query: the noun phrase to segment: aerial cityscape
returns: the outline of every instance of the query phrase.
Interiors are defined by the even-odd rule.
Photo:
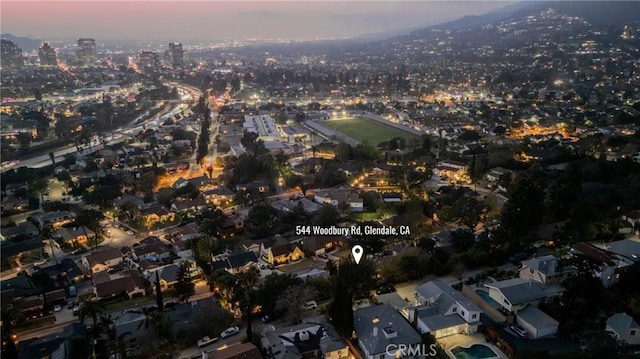
[[[0,253],[1,357],[23,359],[196,359],[385,359],[394,358],[507,359],[640,359],[640,2],[632,1],[228,1],[3,1],[1,5],[0,104]]]

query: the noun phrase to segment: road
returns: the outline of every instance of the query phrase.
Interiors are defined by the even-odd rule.
[[[183,104],[167,103],[159,113],[149,119],[149,111],[139,116],[128,124],[115,131],[109,132],[111,138],[104,143],[107,145],[112,145],[124,141],[126,138],[136,134],[144,128],[154,129],[160,126],[166,119],[171,118],[188,108],[188,104]],[[47,166],[51,164],[51,159],[48,152],[54,152],[54,157],[56,162],[61,162],[66,154],[78,152],[74,143],[66,146],[61,146],[53,150],[49,149],[46,153],[42,153],[30,158],[21,161],[13,166],[4,168],[2,172],[11,169],[23,167],[39,168]],[[172,82],[167,85],[177,87],[182,101],[187,102],[191,102],[199,97],[200,91],[190,86]],[[104,147],[101,143],[95,143],[90,146],[85,148],[81,153],[92,153]],[[116,134],[121,136],[114,136]],[[162,105],[156,105],[157,107]]]

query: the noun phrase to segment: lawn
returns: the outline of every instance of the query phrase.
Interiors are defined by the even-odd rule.
[[[361,142],[367,141],[370,144],[376,146],[380,143],[387,141],[395,137],[405,138],[407,140],[415,138],[418,136],[387,126],[383,125],[374,121],[358,117],[352,117],[354,118],[349,118],[334,120],[323,121],[322,124],[344,134]]]
[[[155,304],[154,297],[145,296],[127,300],[110,302],[105,304],[106,311],[113,311],[126,309],[135,307],[139,306],[143,304]],[[166,297],[163,292],[163,298],[167,298]]]

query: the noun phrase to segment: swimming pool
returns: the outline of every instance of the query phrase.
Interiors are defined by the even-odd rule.
[[[497,302],[492,298],[490,296],[488,293],[482,290],[475,290],[475,293],[479,296],[492,307],[498,309],[500,308],[500,304]]]
[[[492,349],[485,345],[481,344],[474,344],[470,347],[466,348],[458,346],[451,349],[451,353],[458,359],[479,359],[494,358],[498,358],[498,354],[493,351]]]

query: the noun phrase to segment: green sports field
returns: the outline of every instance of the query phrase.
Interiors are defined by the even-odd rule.
[[[372,120],[358,117],[353,117],[351,118],[323,121],[322,124],[357,140],[361,142],[367,141],[370,144],[376,146],[380,143],[387,141],[395,137],[404,138],[408,140],[418,137],[414,135],[388,126],[383,125]]]

